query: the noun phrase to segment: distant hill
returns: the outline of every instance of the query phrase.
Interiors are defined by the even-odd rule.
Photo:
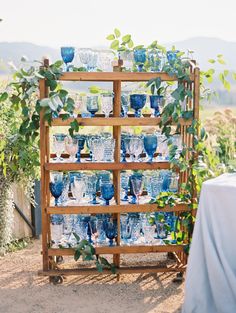
[[[216,38],[200,37],[196,37],[185,40],[167,44],[168,47],[175,45],[178,49],[186,51],[188,49],[194,51],[193,58],[197,60],[201,69],[207,69],[212,65],[207,62],[211,58],[215,58],[219,54],[223,54],[225,60],[227,64],[227,69],[236,71],[236,42],[231,42]],[[60,49],[55,49],[50,47],[38,45],[26,42],[0,42],[0,74],[3,75],[9,71],[6,64],[11,61],[16,65],[18,65],[22,56],[27,56],[29,60],[40,60],[44,57],[48,57],[52,62],[60,58]],[[234,91],[228,96],[224,91],[224,95],[219,102],[227,104],[236,103],[236,92]],[[214,64],[214,68],[220,70],[223,66],[219,64]],[[218,84],[214,83],[214,87],[218,88]],[[85,84],[87,88],[89,84]]]

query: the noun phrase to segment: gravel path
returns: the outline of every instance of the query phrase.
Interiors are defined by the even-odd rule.
[[[29,247],[24,250],[9,254],[0,259],[0,313],[109,313],[180,313],[183,299],[183,284],[176,284],[172,282],[174,276],[169,274],[148,274],[122,275],[119,283],[112,275],[102,276],[72,276],[67,278],[62,285],[55,286],[48,283],[48,278],[41,277],[37,276],[37,271],[41,269],[40,240],[35,240]]]

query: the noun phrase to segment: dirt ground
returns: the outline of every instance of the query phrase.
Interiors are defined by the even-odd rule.
[[[113,275],[101,276],[72,276],[64,280],[63,284],[54,286],[48,282],[48,278],[38,276],[37,271],[41,269],[40,240],[35,240],[28,248],[14,253],[8,254],[0,259],[0,313],[109,313],[180,313],[183,300],[183,292],[184,284],[177,284],[171,281],[175,275],[165,274],[148,274],[122,275],[119,283]]]

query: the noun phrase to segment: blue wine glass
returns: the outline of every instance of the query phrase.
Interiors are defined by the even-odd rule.
[[[144,49],[138,49],[134,50],[134,60],[136,64],[138,72],[142,72],[143,70],[144,63],[146,62],[146,49],[142,48]]]
[[[98,96],[96,95],[90,95],[92,96],[87,96],[87,111],[91,113],[91,117],[95,117],[95,113],[98,112],[99,108],[98,101]]]
[[[150,106],[153,110],[154,108],[154,116],[156,117],[160,116],[160,109],[163,105],[163,101],[164,97],[160,95],[150,95]]]
[[[121,162],[126,162],[126,146],[125,142],[126,140],[129,136],[130,135],[126,133],[122,133],[121,136],[121,147],[122,155],[121,153],[122,158]]]
[[[149,158],[148,157],[148,162],[152,162],[154,155],[155,152],[157,148],[157,136],[154,134],[148,134],[144,136],[144,148]]]
[[[80,134],[74,136],[74,138],[78,140],[78,147],[77,158],[76,162],[80,163],[81,161],[81,152],[84,148],[85,142],[86,137],[83,135],[78,135]]]
[[[73,61],[75,52],[75,48],[73,47],[61,47],[61,56],[65,64],[65,68],[67,72],[68,71],[70,70],[70,66],[67,64],[70,63]]]
[[[114,185],[111,183],[103,183],[101,186],[101,190],[102,196],[105,201],[105,205],[109,205],[109,201],[113,198],[114,194]]]
[[[146,97],[147,98],[145,94],[131,94],[130,96],[130,100],[131,108],[135,110],[135,117],[141,117],[141,110],[145,105],[146,101]]]
[[[174,66],[176,62],[178,57],[178,53],[181,51],[178,50],[171,50],[166,52],[167,59],[169,63],[170,66],[173,67],[174,67]]]
[[[63,181],[63,173],[61,172],[51,172],[51,182],[49,184],[50,191],[52,195],[55,199],[55,206],[58,206],[58,200],[59,198],[62,194],[64,186]]]
[[[105,230],[106,236],[109,240],[109,246],[113,246],[113,239],[117,237],[117,224],[114,220],[110,219],[109,221],[105,222]]]

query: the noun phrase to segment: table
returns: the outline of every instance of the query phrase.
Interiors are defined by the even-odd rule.
[[[204,182],[201,191],[199,207],[197,214],[189,258],[188,267],[186,275],[185,294],[185,300],[181,313],[236,313],[236,209],[236,173],[232,174],[224,174],[216,178]]]

